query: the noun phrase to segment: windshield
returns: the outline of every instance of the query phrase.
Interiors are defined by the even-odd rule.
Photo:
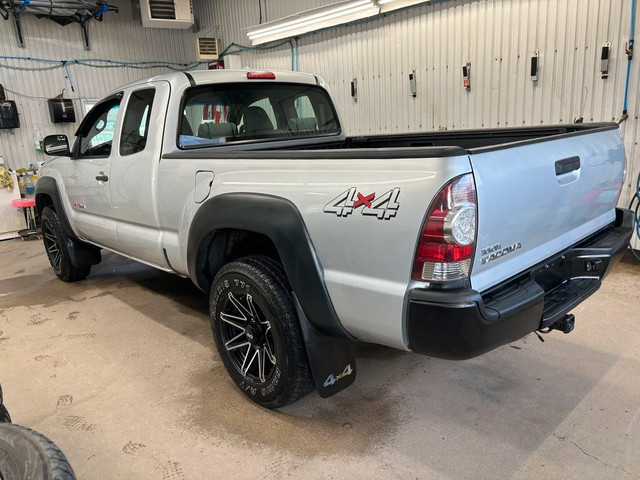
[[[340,134],[340,127],[336,114],[330,99],[325,90],[316,86],[278,83],[274,84],[258,82],[237,84],[214,84],[195,87],[188,90],[185,96],[182,118],[180,123],[178,144],[180,148],[191,148],[217,145],[243,141],[293,138],[309,136]]]

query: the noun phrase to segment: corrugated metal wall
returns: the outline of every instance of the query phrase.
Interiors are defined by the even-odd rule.
[[[299,39],[299,70],[322,75],[336,102],[348,134],[386,133],[569,123],[581,115],[585,122],[617,120],[621,117],[627,61],[624,46],[629,37],[631,0],[451,0],[401,11],[371,22],[328,30]],[[258,23],[257,1],[217,0],[213,2],[202,0],[194,5],[202,22],[220,25],[224,45],[232,41],[246,45],[249,41],[242,29]],[[621,204],[628,204],[640,167],[640,149],[636,148],[640,125],[637,120],[640,82],[640,55],[633,61],[629,96],[629,118],[621,127],[630,164]],[[259,68],[291,69],[291,48],[286,46],[275,50],[246,52],[242,54],[243,65]],[[308,0],[297,2],[282,0],[265,0],[268,21],[286,15],[333,2]],[[601,48],[606,41],[612,42],[609,79],[602,79],[599,71]],[[535,87],[530,78],[530,58],[534,51],[540,51],[539,83]],[[471,61],[471,90],[462,87],[462,64]],[[415,98],[410,95],[408,74],[416,69],[418,93]],[[350,95],[350,80],[358,78],[358,98],[355,102]],[[636,24],[640,25],[640,11],[638,7]]]
[[[27,48],[18,48],[12,22],[0,19],[0,55],[13,56],[27,56],[54,59],[98,58],[130,62],[155,60],[188,63],[195,60],[195,35],[190,31],[143,28],[139,19],[135,19],[132,9],[133,2],[121,0],[109,3],[119,5],[120,13],[106,13],[103,22],[91,22],[90,31],[92,51],[84,51],[79,25],[73,24],[63,27],[49,20],[36,18],[32,15],[23,15],[23,25]],[[51,124],[45,99],[57,96],[65,88],[65,98],[74,98],[77,121],[83,117],[81,98],[97,99],[118,86],[147,76],[167,72],[167,68],[142,69],[120,68],[94,68],[70,64],[69,69],[76,92],[71,91],[63,69],[36,72],[18,71],[0,66],[0,82],[5,88],[34,98],[30,98],[7,92],[7,98],[16,101],[20,115],[21,128],[12,131],[0,130],[0,155],[10,166],[18,168],[46,158],[42,153],[36,153],[34,146],[34,135],[38,130],[44,135],[56,133],[73,134],[77,124]],[[1,65],[24,67],[44,66],[33,62],[0,60]]]

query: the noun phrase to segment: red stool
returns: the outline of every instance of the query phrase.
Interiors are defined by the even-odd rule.
[[[16,208],[22,208],[24,215],[27,228],[23,230],[18,231],[18,234],[24,239],[34,236],[40,235],[40,230],[36,224],[35,210],[36,202],[34,198],[22,198],[12,200],[12,206]]]

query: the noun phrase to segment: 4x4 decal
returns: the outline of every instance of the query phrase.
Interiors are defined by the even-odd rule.
[[[337,215],[339,217],[346,217],[362,206],[361,215],[374,216],[381,220],[388,220],[396,216],[399,208],[398,198],[400,193],[400,188],[397,187],[379,196],[375,192],[365,195],[357,191],[357,187],[353,187],[343,192],[325,205],[323,212]]]

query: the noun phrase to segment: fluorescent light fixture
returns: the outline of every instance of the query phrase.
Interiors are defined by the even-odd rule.
[[[377,2],[380,7],[380,13],[382,14],[396,10],[413,6],[426,3],[431,3],[424,0],[380,0]]]
[[[351,22],[364,19],[396,10],[428,2],[424,0],[347,0],[323,7],[305,11],[277,20],[248,28],[247,35],[251,41],[252,45],[258,45],[281,39],[289,38],[327,28],[341,25]]]
[[[380,8],[374,0],[348,0],[323,7],[302,12],[274,21],[252,27],[247,30],[247,34],[253,45],[257,45],[311,32],[329,27],[335,26],[377,15],[380,13]]]

